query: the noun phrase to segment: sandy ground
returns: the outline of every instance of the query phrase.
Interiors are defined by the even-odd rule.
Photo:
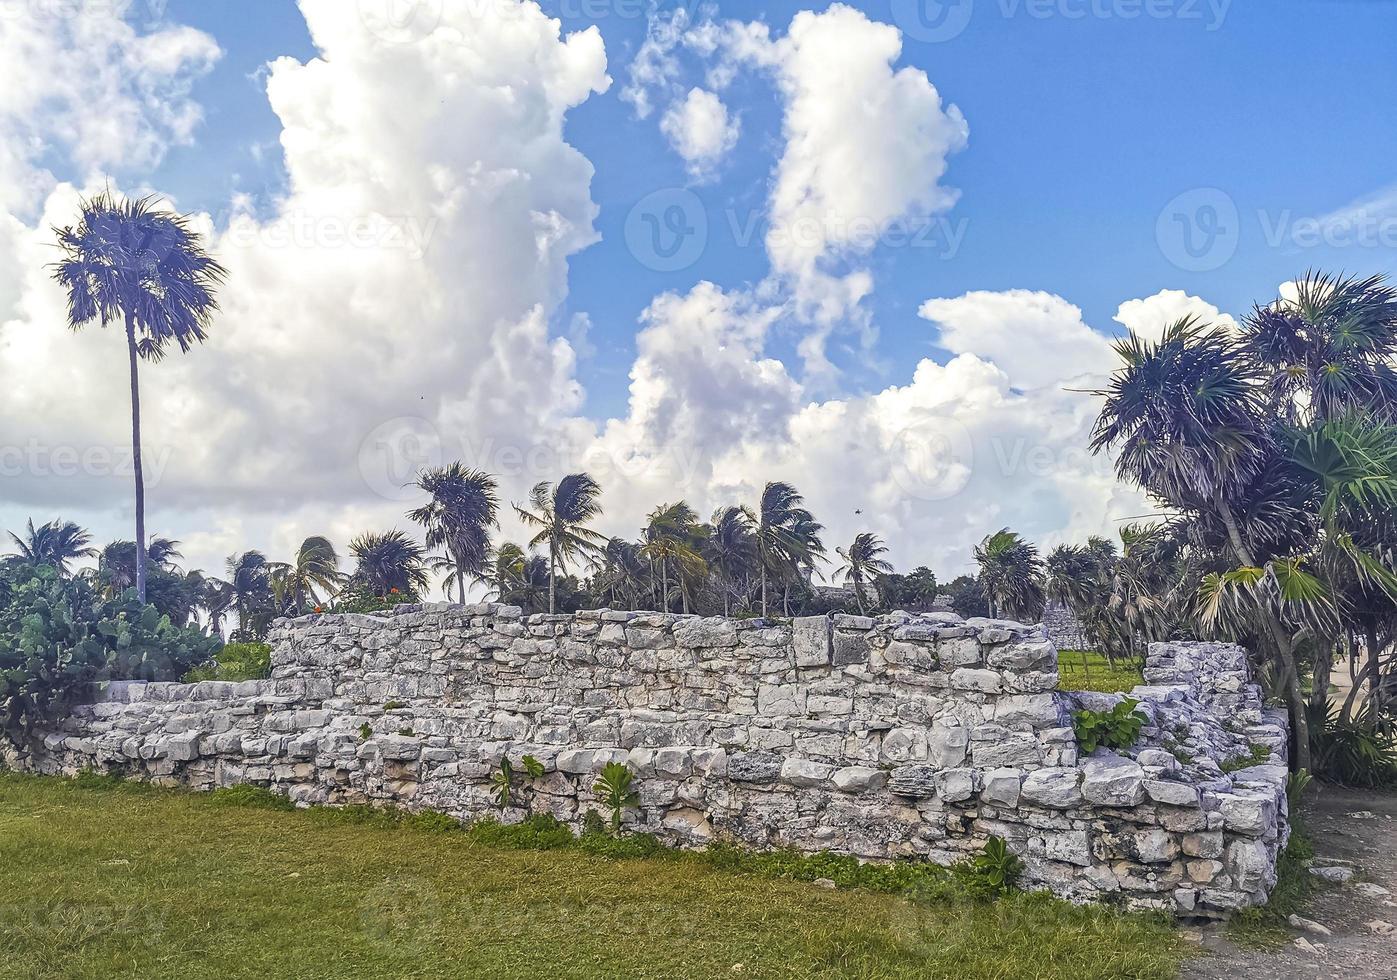
[[[1318,785],[1304,807],[1316,855],[1314,866],[1327,865],[1326,858],[1355,870],[1353,881],[1318,892],[1301,915],[1333,932],[1329,937],[1296,929],[1292,942],[1273,950],[1244,949],[1229,941],[1224,930],[1208,930],[1202,936],[1203,957],[1184,967],[1185,980],[1270,980],[1341,977],[1356,980],[1392,980],[1397,977],[1397,859],[1397,795],[1375,795]],[[1389,893],[1383,896],[1372,885]]]

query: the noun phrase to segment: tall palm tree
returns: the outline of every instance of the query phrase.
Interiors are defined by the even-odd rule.
[[[448,577],[455,583],[460,604],[465,604],[466,580],[476,577],[486,568],[490,551],[489,528],[497,526],[498,494],[495,478],[483,472],[469,469],[457,461],[446,466],[425,470],[419,474],[416,485],[431,497],[428,503],[410,512],[407,517],[426,529],[426,544],[429,549],[445,547],[449,563],[437,563],[440,570],[449,570]]]
[[[981,581],[990,600],[991,616],[1000,616],[1023,621],[1034,621],[1041,616],[1045,601],[1042,562],[1035,547],[1015,533],[1005,528],[986,537],[974,550],[974,556],[980,567]]]
[[[209,256],[186,218],[160,209],[154,197],[127,200],[105,191],[82,203],[77,224],[55,230],[63,256],[54,266],[53,277],[67,290],[69,327],[77,330],[94,321],[121,324],[126,332],[130,384],[136,511],[136,588],[140,602],[146,599],[145,551],[145,494],[142,455],[138,360],[159,361],[168,353],[171,342],[187,353],[196,342],[203,342],[217,306],[215,291],[227,276],[223,267]]]
[[[804,499],[792,485],[782,482],[768,482],[764,489],[757,514],[746,512],[755,529],[760,579],[761,608],[763,616],[768,615],[768,579],[773,573],[786,582],[797,574],[802,566],[813,562],[815,555],[824,553],[817,534],[821,528],[803,505]]]
[[[865,611],[866,599],[864,589],[865,581],[869,578],[893,573],[893,565],[881,557],[889,551],[877,534],[865,532],[858,534],[848,548],[836,548],[837,553],[844,563],[834,574],[853,582],[857,604],[861,614]]]
[[[272,563],[268,564],[269,584],[281,608],[291,607],[297,614],[303,614],[306,600],[319,605],[316,589],[320,589],[328,596],[336,591],[343,577],[339,570],[339,557],[332,543],[323,536],[310,536],[303,541],[291,563]]]
[[[670,593],[671,571],[680,584],[684,611],[687,612],[689,591],[685,586],[686,581],[702,575],[706,568],[699,551],[701,537],[697,515],[687,503],[681,501],[676,504],[663,504],[650,514],[643,536],[642,556],[654,565],[658,565],[661,582],[660,596],[662,609],[670,612]]]
[[[384,597],[394,592],[406,595],[415,595],[426,589],[429,583],[424,548],[401,531],[396,529],[388,532],[362,534],[351,541],[349,547],[356,561],[353,577],[371,590],[375,596]]]
[[[745,595],[744,601],[750,601],[750,583],[757,561],[757,547],[752,522],[747,512],[740,507],[730,506],[715,511],[704,543],[703,556],[719,581],[719,586],[723,593],[724,615],[731,615],[731,599]]]
[[[539,528],[538,533],[528,542],[530,547],[546,545],[548,550],[549,612],[556,612],[556,580],[559,569],[566,573],[568,561],[579,557],[596,555],[602,550],[608,538],[586,525],[602,514],[598,499],[602,490],[592,477],[585,473],[567,475],[555,485],[542,481],[532,488],[529,498],[530,510],[514,504],[514,509],[526,526]]]
[[[72,522],[56,519],[36,528],[32,519],[28,519],[24,538],[9,531],[9,536],[19,549],[19,556],[29,564],[53,566],[61,575],[67,576],[69,561],[93,556],[97,553],[91,546],[91,535],[87,530]]]

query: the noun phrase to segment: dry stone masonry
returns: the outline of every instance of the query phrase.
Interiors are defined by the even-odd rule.
[[[1137,697],[1150,720],[1138,744],[1124,753],[1081,754],[1070,723],[1073,710],[1110,708],[1121,696],[1059,692],[1056,649],[1041,628],[942,613],[746,621],[602,610],[525,617],[515,606],[404,606],[385,616],[320,615],[279,622],[273,630],[273,679],[241,683],[114,683],[31,746],[4,748],[9,765],[54,774],[96,767],[200,790],[241,783],[265,784],[301,803],[380,803],[440,811],[466,820],[550,813],[576,827],[596,807],[591,785],[606,762],[625,762],[635,771],[641,804],[626,814],[626,826],[687,847],[722,838],[758,848],[828,849],[874,860],[908,858],[953,863],[998,834],[1026,861],[1025,883],[1073,900],[1105,899],[1192,916],[1219,916],[1266,899],[1286,832],[1284,715],[1265,709],[1240,647],[1207,643],[1155,644]],[[505,756],[519,770],[526,754],[546,764],[542,778],[520,777],[508,811],[494,806],[489,779]],[[1233,770],[1255,745],[1270,753],[1267,763]]]

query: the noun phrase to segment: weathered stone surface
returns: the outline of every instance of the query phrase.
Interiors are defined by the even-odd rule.
[[[1034,627],[938,614],[737,621],[663,613],[593,610],[573,615],[525,615],[518,608],[423,603],[375,616],[321,615],[280,622],[272,629],[273,678],[259,682],[115,683],[22,748],[0,742],[0,760],[12,767],[52,773],[111,768],[144,779],[205,789],[248,782],[269,786],[299,803],[367,803],[437,810],[466,821],[496,814],[490,781],[507,758],[515,771],[509,819],[544,812],[577,826],[597,803],[593,785],[607,763],[629,765],[640,800],[625,815],[627,827],[689,846],[721,836],[751,845],[828,849],[878,861],[905,856],[954,861],[997,833],[1026,861],[1025,884],[1076,899],[1112,894],[1126,904],[1214,916],[1261,901],[1271,886],[1284,826],[1284,771],[1270,764],[1221,775],[1220,765],[1261,745],[1284,757],[1286,718],[1264,706],[1240,649],[1222,644],[1153,644],[1146,662],[1147,685],[1133,692],[1150,721],[1137,747],[1080,760],[1071,711],[1109,708],[1120,696],[1059,692],[1053,646]],[[543,775],[526,775],[526,755],[542,762]]]
[[[1136,762],[1108,753],[1090,756],[1081,762],[1083,777],[1081,791],[1084,798],[1089,802],[1111,807],[1133,807],[1143,802],[1145,797],[1143,769]]]

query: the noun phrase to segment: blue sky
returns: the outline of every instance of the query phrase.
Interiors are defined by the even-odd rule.
[[[881,335],[873,359],[833,352],[852,389],[880,388],[928,352],[944,359],[917,308],[924,299],[978,289],[1050,290],[1082,308],[1087,324],[1111,332],[1118,303],[1165,288],[1182,289],[1238,314],[1311,265],[1368,273],[1393,268],[1392,248],[1301,246],[1282,232],[1392,186],[1397,139],[1391,108],[1397,101],[1397,4],[1385,0],[1161,1],[1152,17],[1142,2],[978,0],[963,31],[939,43],[905,36],[901,64],[923,68],[946,100],[959,105],[970,125],[969,147],[952,158],[946,182],[963,196],[923,247],[883,247],[874,258],[878,289],[869,304]],[[637,3],[542,3],[570,31],[596,23],[605,38],[612,88],[569,114],[567,137],[597,165],[592,189],[602,241],[571,260],[570,301],[555,319],[560,331],[574,312],[590,316],[596,353],[580,369],[589,392],[588,414],[602,418],[622,411],[637,317],[656,293],[706,278],[730,287],[759,280],[769,271],[759,233],[742,245],[744,223],[760,216],[780,138],[780,109],[769,86],[738,84],[743,133],[716,181],[694,187],[710,216],[708,243],[697,263],[675,273],[655,272],[636,261],[625,246],[624,221],[639,199],[656,190],[692,184],[652,118],[639,121],[621,95],[629,61],[645,36]],[[248,192],[265,205],[284,189],[277,121],[262,92],[263,64],[284,54],[302,61],[315,53],[301,15],[290,0],[259,0],[254,17],[237,4],[171,0],[168,17],[209,31],[226,51],[221,63],[194,88],[208,118],[193,147],[174,149],[150,181],[186,206],[225,213],[231,191]],[[1218,187],[1236,203],[1239,225],[1235,254],[1217,268],[1191,272],[1170,261],[1155,232],[1161,210],[1180,193]],[[763,19],[779,31],[805,3],[718,3],[721,18]],[[854,4],[873,17],[897,24],[916,4]]]
[[[309,533],[344,542],[364,529],[402,526],[413,471],[454,458],[499,474],[505,499],[520,500],[533,483],[585,468],[602,479],[607,533],[632,535],[656,504],[684,497],[701,513],[753,498],[767,479],[795,482],[837,543],[865,530],[885,536],[898,566],[960,570],[983,535],[1007,524],[1046,547],[1113,531],[1153,506],[1086,449],[1097,406],[1087,394],[1115,365],[1106,339],[1128,327],[1146,335],[1182,314],[1240,315],[1310,267],[1363,274],[1397,271],[1396,3],[1376,0],[885,0],[869,4],[723,2],[685,7],[681,47],[648,61],[677,7],[634,0],[545,0],[561,29],[520,0],[134,0],[123,23],[98,4],[65,21],[36,4],[1,22],[0,177],[0,378],[0,417],[26,419],[22,440],[0,439],[0,529],[64,514],[107,540],[130,532],[129,436],[120,339],[65,331],[62,296],[43,270],[53,251],[50,224],[69,219],[84,188],[152,189],[212,218],[211,244],[231,271],[209,344],[146,370],[143,392],[152,527],[185,541],[188,565],[212,570],[245,547],[285,556]],[[865,253],[830,218],[876,218],[882,243]],[[818,241],[781,248],[766,237],[815,215]],[[368,239],[345,243],[325,233],[367,222]],[[428,234],[417,252],[392,235],[403,227]],[[89,453],[116,464],[55,465]],[[415,15],[385,26],[373,10]],[[655,110],[638,117],[637,88]]]

